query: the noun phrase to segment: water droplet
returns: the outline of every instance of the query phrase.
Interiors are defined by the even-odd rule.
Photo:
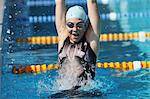
[[[13,5],[16,7],[16,4]]]
[[[9,15],[9,18],[12,18],[12,15]]]
[[[10,34],[10,29],[8,29],[6,33]]]
[[[6,38],[5,37],[4,41],[8,42],[8,39]]]
[[[18,15],[18,13],[15,13],[15,15]]]
[[[14,35],[16,33],[13,32],[10,34]]]

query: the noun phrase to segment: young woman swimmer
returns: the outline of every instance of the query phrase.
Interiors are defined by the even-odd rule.
[[[97,2],[97,0],[87,0],[88,16],[82,6],[77,5],[73,6],[68,9],[66,9],[65,2],[65,0],[55,0],[56,2],[56,9],[55,7],[56,13],[56,27],[58,34],[59,38],[58,51],[58,63],[61,68],[59,69],[60,81],[61,84],[68,84],[69,87],[66,89],[77,89],[83,85],[87,84],[87,82],[94,79],[95,75],[95,68],[96,62],[99,46],[99,42],[100,24],[100,20]]]

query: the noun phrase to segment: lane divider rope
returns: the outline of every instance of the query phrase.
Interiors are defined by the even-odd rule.
[[[145,40],[150,38],[150,32],[145,32],[147,33],[143,32],[137,32],[133,33],[122,33],[116,34],[118,33],[111,34],[113,33],[107,34],[101,34],[100,38],[99,40],[103,42],[112,41],[121,41],[126,40],[124,41],[129,40],[136,40],[145,41]],[[17,37],[16,42],[27,42],[31,44],[44,44],[42,45],[47,44],[56,44],[60,41],[59,40],[58,36],[37,36],[39,37],[34,37],[22,38],[18,38]]]
[[[150,12],[148,11],[144,11],[146,12],[141,12],[127,13],[119,13],[115,12],[105,13],[99,14],[99,15],[102,21],[103,20],[118,21],[119,21],[125,18],[132,19],[147,18],[149,18],[150,16]],[[29,23],[44,23],[51,22],[55,22],[55,17],[56,19],[55,15],[50,15],[44,16],[46,15],[35,16],[31,15],[33,16],[29,16],[28,20],[29,18]],[[146,23],[144,26],[146,27]]]
[[[150,68],[150,61],[134,61],[132,62],[103,62],[105,63],[98,62],[96,65],[97,68],[111,68],[118,69],[127,70],[125,71],[130,70],[137,70],[146,68]],[[33,65],[21,66],[21,64],[18,68],[17,65],[13,65],[12,72],[12,73],[16,74],[29,73],[37,73],[44,72],[55,69],[59,69],[60,67],[56,64],[50,64],[46,65],[48,64],[41,64],[43,65],[36,64],[38,65]]]

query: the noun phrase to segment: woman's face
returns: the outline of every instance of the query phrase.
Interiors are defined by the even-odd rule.
[[[77,18],[74,18],[67,20],[66,27],[67,27],[67,31],[68,31],[70,35],[69,36],[71,42],[74,43],[79,42],[83,36],[86,30],[84,21],[81,20]]]

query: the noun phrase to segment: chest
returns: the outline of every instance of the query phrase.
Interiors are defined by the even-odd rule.
[[[76,57],[84,58],[85,54],[86,56],[86,52],[85,45],[84,47],[82,43],[80,44],[71,44],[65,45],[61,51],[61,54],[60,52],[59,57],[68,57],[70,59],[74,59]]]

